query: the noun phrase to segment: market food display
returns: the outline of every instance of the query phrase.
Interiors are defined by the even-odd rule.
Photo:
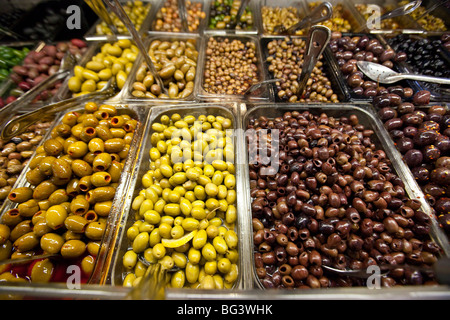
[[[1,27],[11,31],[6,42],[0,37],[0,132],[5,139],[0,141],[0,294],[13,295],[17,285],[33,298],[46,290],[58,297],[58,286],[68,282],[70,266],[80,269],[79,282],[88,288],[94,284],[115,292],[144,292],[157,278],[166,293],[184,298],[209,296],[241,298],[240,291],[256,295],[273,289],[273,299],[302,298],[301,291],[313,288],[318,298],[329,289],[341,296],[343,288],[370,287],[368,277],[337,274],[338,270],[363,273],[377,267],[381,291],[400,286],[419,296],[431,288],[446,288],[433,266],[450,255],[450,157],[450,95],[446,85],[404,80],[387,84],[369,78],[358,68],[357,61],[375,62],[396,71],[449,78],[450,38],[444,21],[450,10],[445,6],[418,18],[431,5],[426,1],[412,16],[383,21],[379,30],[363,27],[370,14],[370,2],[354,0],[332,1],[333,17],[319,24],[330,29],[331,38],[307,80],[304,91],[299,91],[311,24],[293,34],[277,34],[278,26],[290,27],[310,13],[321,1],[249,1],[236,22],[241,0],[122,1],[125,11],[141,35],[151,68],[121,20],[111,13],[117,36],[104,21],[82,19],[82,36],[62,33],[56,9],[38,12],[52,12],[47,28],[27,30],[30,40],[16,33],[25,23],[19,19],[24,9],[8,12],[0,18]],[[70,52],[75,58],[75,64],[54,84],[48,82]],[[376,2],[382,13],[405,3]],[[187,29],[183,28],[180,3],[186,5]],[[271,80],[249,95],[248,88],[266,80]],[[51,108],[46,117],[33,115],[44,107]],[[18,99],[29,94],[36,95],[32,101]],[[22,120],[29,127],[21,132]],[[47,84],[42,91],[36,85]],[[16,126],[5,126],[11,120]]]

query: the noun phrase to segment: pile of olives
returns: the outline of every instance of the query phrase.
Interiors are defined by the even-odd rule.
[[[85,280],[91,275],[103,235],[124,164],[138,122],[127,114],[121,114],[114,106],[87,102],[84,112],[73,111],[66,113],[59,124],[52,129],[51,136],[36,149],[36,153],[29,163],[26,179],[29,185],[15,188],[8,194],[8,199],[18,205],[3,214],[0,226],[0,260],[20,258],[46,253],[59,255],[62,259],[43,259],[33,264],[25,274],[17,273],[14,266],[4,265],[0,272],[0,280],[15,281],[49,282],[54,280],[53,276],[59,263],[68,263],[80,266]]]
[[[130,245],[123,257],[123,265],[125,269],[123,286],[137,286],[145,274],[148,265],[160,264],[162,269],[169,270],[168,287],[180,288],[220,289],[233,287],[238,277],[238,237],[234,230],[237,217],[236,198],[236,183],[234,161],[234,143],[230,133],[233,121],[222,116],[206,115],[197,116],[187,115],[182,118],[180,114],[175,113],[170,116],[165,114],[160,117],[160,121],[152,124],[151,147],[149,151],[150,161],[149,170],[140,178],[143,187],[133,201],[134,222],[125,233]]]
[[[106,86],[111,78],[115,76],[115,82],[118,89],[122,89],[136,59],[138,53],[138,49],[129,39],[122,39],[112,43],[105,43],[100,50],[84,67],[79,65],[74,67],[74,75],[68,81],[68,87],[74,96],[81,95],[100,90]]]

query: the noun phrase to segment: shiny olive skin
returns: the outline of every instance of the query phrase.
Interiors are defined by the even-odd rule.
[[[48,226],[54,230],[61,228],[64,224],[65,219],[66,219],[68,214],[67,211],[64,206],[60,205],[54,205],[47,210],[45,219]]]
[[[7,225],[3,224],[0,224],[0,245],[2,245],[9,239],[10,233],[10,229]]]
[[[88,223],[87,219],[80,215],[70,215],[64,220],[64,224],[67,230],[69,230],[76,233],[81,233],[85,232],[86,227]]]
[[[81,256],[85,253],[86,249],[86,245],[83,241],[79,240],[67,240],[62,246],[60,250],[61,255],[65,258],[69,259],[73,259],[77,258]]]
[[[59,188],[51,182],[47,180],[42,182],[37,186],[36,187],[33,192],[33,198],[37,200],[43,200],[48,199],[49,196]]]
[[[15,242],[14,240],[13,247],[19,252],[24,252],[29,251],[33,249],[39,244],[39,240],[35,233],[33,232],[29,232],[19,237]]]
[[[34,264],[31,270],[31,276],[30,274],[31,280],[32,282],[41,283],[47,283],[51,281],[55,267],[50,259],[43,259],[45,260],[38,261]]]
[[[54,233],[46,233],[41,237],[40,241],[40,245],[43,250],[48,253],[54,254],[59,253],[64,243],[64,239],[61,235]]]
[[[115,195],[115,189],[116,188],[107,186],[105,187],[98,187],[94,189],[89,190],[87,194],[86,195],[86,200],[87,200],[91,203],[101,202],[108,201],[113,199]]]
[[[72,175],[72,169],[70,164],[66,161],[62,159],[56,159],[52,164],[52,171],[53,175],[59,177],[57,178],[63,179],[69,181]]]
[[[8,198],[10,200],[17,203],[22,203],[27,201],[31,199],[33,195],[33,191],[32,188],[28,187],[21,187],[13,190],[9,193]]]

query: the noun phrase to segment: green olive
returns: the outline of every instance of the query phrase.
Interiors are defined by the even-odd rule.
[[[63,146],[59,140],[55,139],[49,139],[45,141],[43,145],[45,152],[50,156],[58,156],[63,150]]]
[[[73,232],[78,233],[83,233],[85,230],[88,223],[87,219],[80,215],[70,215],[65,219],[64,224],[67,229]]]
[[[61,248],[60,252],[63,257],[64,258],[69,259],[73,259],[77,258],[81,256],[85,253],[86,249],[86,245],[83,241],[74,239],[75,240],[69,240],[64,243]]]
[[[85,156],[88,152],[88,146],[86,142],[82,141],[76,141],[69,146],[67,152],[72,158],[81,158]]]
[[[35,233],[33,232],[29,232],[19,237],[15,242],[14,240],[13,247],[19,252],[24,252],[29,251],[35,248],[39,244],[39,240]]]
[[[36,187],[33,192],[33,198],[36,200],[43,200],[48,199],[50,195],[58,189],[56,185],[55,185],[51,182],[47,180],[42,182],[37,186]]]
[[[102,139],[98,138],[94,138],[89,141],[88,146],[89,151],[94,153],[95,154],[99,153],[104,152],[104,142]]]
[[[48,253],[54,254],[59,253],[64,243],[64,240],[62,236],[58,234],[54,233],[46,233],[41,237],[40,241],[40,245],[43,250]]]
[[[121,138],[111,138],[113,139],[109,139],[104,142],[105,151],[109,153],[118,153],[122,151],[125,146],[125,141]]]
[[[48,199],[50,207],[51,206],[59,204],[61,204],[68,201],[69,200],[69,196],[66,191],[65,189],[58,189],[52,193]]]
[[[127,269],[130,270],[134,268],[135,267],[138,260],[138,257],[135,251],[133,250],[128,250],[124,255],[122,261],[123,266]]]
[[[91,182],[93,186],[97,187],[101,187],[109,185],[111,182],[111,176],[109,173],[102,171],[100,172],[95,172],[91,177]]]
[[[15,241],[22,236],[27,233],[32,231],[31,222],[31,220],[24,220],[26,221],[22,221],[15,226],[11,231],[9,239],[14,242]]]

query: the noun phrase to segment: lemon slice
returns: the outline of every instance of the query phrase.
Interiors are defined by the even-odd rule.
[[[162,243],[164,247],[171,248],[176,248],[181,246],[185,244],[189,241],[196,235],[197,231],[198,230],[194,230],[189,233],[179,238],[175,239],[162,239],[161,242]]]

